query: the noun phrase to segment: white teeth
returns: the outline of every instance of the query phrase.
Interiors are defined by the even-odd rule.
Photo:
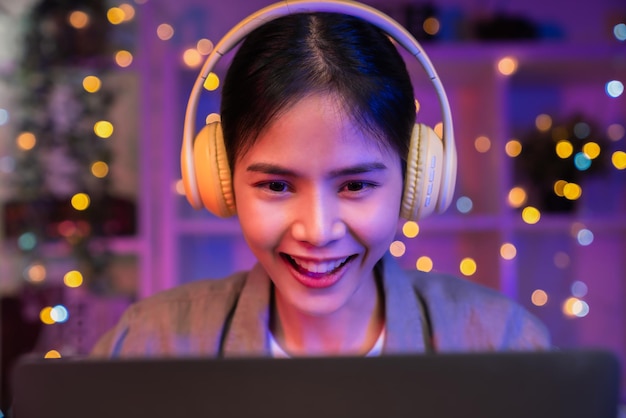
[[[343,264],[347,259],[347,257],[340,259],[320,262],[297,259],[292,257],[292,260],[300,267],[312,273],[323,274],[331,272]]]

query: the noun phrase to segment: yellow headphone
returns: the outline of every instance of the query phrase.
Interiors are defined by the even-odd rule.
[[[405,28],[385,14],[371,7],[354,1],[326,0],[311,1],[303,0],[285,0],[266,7],[250,15],[235,26],[217,43],[204,64],[190,94],[185,116],[181,157],[181,168],[186,197],[193,208],[198,209],[203,207],[217,216],[226,217],[234,215],[236,211],[232,182],[231,170],[228,163],[219,117],[209,120],[203,129],[195,136],[195,121],[200,93],[208,77],[220,58],[241,42],[251,31],[270,21],[289,14],[316,12],[326,12],[346,14],[366,20],[382,30],[418,60],[428,75],[437,93],[443,117],[443,140],[430,127],[418,122],[413,129],[407,161],[407,169],[400,216],[408,220],[418,220],[432,213],[445,211],[453,199],[457,168],[457,158],[449,103],[442,84],[430,60],[418,42]]]

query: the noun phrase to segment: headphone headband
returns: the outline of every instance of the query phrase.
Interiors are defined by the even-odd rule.
[[[355,1],[329,0],[310,1],[306,0],[284,0],[261,9],[245,18],[230,30],[215,46],[207,58],[195,82],[190,95],[185,115],[181,159],[184,171],[189,169],[185,166],[193,163],[193,145],[197,110],[199,97],[206,79],[221,57],[233,49],[251,32],[264,24],[281,17],[292,14],[302,13],[325,12],[345,14],[362,19],[378,27],[416,58],[428,75],[438,96],[442,113],[444,154],[442,187],[437,210],[442,213],[451,203],[456,175],[456,152],[450,107],[444,88],[430,60],[418,42],[404,27],[387,15],[374,8]],[[184,176],[186,194],[193,208],[202,208],[196,177],[192,176]]]

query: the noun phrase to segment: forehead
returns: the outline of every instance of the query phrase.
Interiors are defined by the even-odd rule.
[[[356,159],[360,157],[391,159],[399,158],[396,151],[388,143],[364,128],[355,117],[345,110],[346,106],[331,95],[314,94],[301,99],[281,112],[260,134],[245,154],[240,156],[239,160],[245,160],[253,156],[257,158],[262,156],[276,158],[285,157],[296,161],[300,157],[309,157],[319,159],[345,161]]]

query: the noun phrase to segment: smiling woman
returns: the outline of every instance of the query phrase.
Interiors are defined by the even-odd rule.
[[[447,99],[433,69],[425,62],[444,109],[444,141],[429,127],[415,123],[413,88],[404,63],[387,34],[391,30],[400,44],[419,53],[420,47],[397,24],[375,10],[351,1],[295,2],[295,11],[285,12],[283,2],[247,19],[215,47],[216,55],[210,55],[190,98],[182,154],[183,177],[189,202],[221,216],[237,215],[245,238],[258,262],[251,270],[220,279],[193,282],[140,301],[128,310],[118,325],[99,341],[93,355],[114,356],[149,355],[264,356],[372,355],[470,350],[540,349],[549,347],[549,338],[542,324],[517,304],[493,291],[450,276],[401,270],[387,252],[394,238],[400,215],[412,221],[436,211],[443,211],[450,203],[457,168]],[[211,122],[195,138],[191,135],[198,92],[216,60],[236,40],[246,37],[229,68],[222,92],[222,122]]]

